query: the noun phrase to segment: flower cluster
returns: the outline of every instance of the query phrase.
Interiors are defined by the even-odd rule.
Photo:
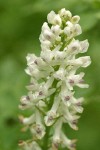
[[[75,144],[76,140],[70,140],[65,134],[62,129],[62,125],[66,123],[73,129],[76,130],[78,129],[77,124],[79,117],[79,113],[82,113],[83,109],[82,104],[84,97],[76,98],[75,95],[74,87],[77,86],[81,88],[88,88],[88,84],[84,84],[84,72],[77,73],[77,69],[81,67],[85,68],[90,65],[91,61],[90,57],[86,56],[78,57],[77,54],[86,52],[89,46],[88,40],[80,41],[74,38],[82,33],[81,27],[78,23],[81,17],[77,16],[72,16],[71,12],[63,8],[57,14],[52,10],[47,16],[48,21],[43,24],[40,36],[41,48],[40,58],[34,54],[27,54],[27,64],[26,73],[31,77],[30,84],[26,87],[29,91],[27,95],[21,98],[20,109],[24,110],[25,109],[33,109],[33,114],[27,118],[20,116],[20,120],[30,131],[33,137],[31,142],[27,142],[21,141],[20,144],[22,146],[27,150],[56,150],[66,147],[71,150],[75,150]]]

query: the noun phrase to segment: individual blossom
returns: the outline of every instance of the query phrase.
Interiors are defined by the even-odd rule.
[[[54,102],[51,109],[47,112],[47,114],[44,118],[45,123],[47,126],[51,126],[56,120],[59,115],[57,112],[58,107],[59,109],[60,101],[60,97],[59,96],[55,96]]]
[[[61,25],[62,21],[60,15],[55,13],[54,11],[51,11],[47,16],[48,23],[55,25],[58,25],[56,24]]]
[[[28,91],[27,95],[21,96],[19,108],[23,110],[29,109],[31,115],[25,117],[21,115],[19,117],[20,122],[30,131],[32,138],[27,141],[20,141],[18,144],[26,150],[56,150],[69,148],[67,149],[72,150],[76,150],[76,140],[70,140],[66,135],[63,128],[63,124],[67,124],[74,130],[78,130],[78,126],[77,124],[80,117],[80,113],[82,113],[83,109],[84,95],[81,97],[76,97],[75,87],[82,88],[87,88],[90,86],[85,83],[84,79],[85,73],[76,71],[80,68],[86,68],[91,64],[91,60],[90,56],[83,56],[77,55],[87,52],[89,46],[88,39],[81,41],[75,38],[82,33],[82,29],[79,23],[80,19],[79,15],[72,15],[72,13],[64,8],[63,8],[57,13],[52,10],[47,16],[47,22],[44,22],[42,26],[41,33],[39,38],[41,46],[40,56],[36,56],[35,54],[28,54],[26,58],[27,62],[27,67],[25,71],[30,77],[30,83],[26,87]]]
[[[24,148],[26,150],[34,150],[32,149],[37,150],[41,150],[41,149],[37,142],[34,141],[30,143],[31,142],[27,143],[24,141],[19,141],[19,146]]]
[[[61,136],[62,124],[63,122],[61,117],[56,123],[54,126],[54,134],[52,138],[52,149],[54,150],[58,150],[59,146],[60,145],[62,141]]]
[[[42,139],[44,137],[45,133],[45,127],[42,121],[42,117],[38,109],[36,109],[35,114],[35,124],[33,124],[30,128],[32,134],[38,139]]]
[[[34,121],[35,123],[35,115],[33,114],[29,117],[23,117],[22,115],[20,116],[19,117],[20,122],[25,125],[29,125],[33,123]]]
[[[72,140],[71,140],[63,133],[61,133],[61,137],[63,142],[63,146],[61,147],[66,147],[70,150],[76,150],[76,142],[77,140],[76,139]]]

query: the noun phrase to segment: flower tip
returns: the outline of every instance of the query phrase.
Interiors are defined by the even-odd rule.
[[[56,112],[50,111],[46,114],[48,115],[44,117],[44,121],[46,125],[46,126],[50,126],[54,123],[56,118],[57,118],[58,114],[54,113]]]
[[[71,20],[71,22],[75,24],[79,22],[80,18],[77,14],[76,16],[73,16]]]
[[[18,146],[22,147],[23,146],[25,145],[25,141],[21,140],[18,141]]]
[[[61,142],[61,138],[57,137],[54,139],[53,140],[52,146],[53,150],[58,150],[59,147],[62,141]]]
[[[70,11],[65,9],[66,8],[62,8],[59,12],[59,14],[62,18],[67,19],[71,18],[72,16],[71,12]]]

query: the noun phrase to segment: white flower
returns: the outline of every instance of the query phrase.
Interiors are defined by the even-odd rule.
[[[42,150],[38,144],[34,141],[33,141],[30,146],[32,148],[29,150]]]
[[[27,86],[25,87],[30,91],[34,91],[38,90],[39,86],[39,85],[36,79],[32,78],[31,79],[30,84]]]
[[[65,19],[69,19],[73,16],[72,15],[70,11],[65,9],[66,8],[64,8],[60,10],[59,13],[60,16]]]
[[[80,52],[81,48],[79,40],[74,40],[76,41],[72,41],[68,46],[68,50],[71,55],[74,54],[78,54]]]
[[[47,126],[51,126],[56,120],[59,115],[57,112],[58,106],[59,108],[60,101],[60,97],[58,96],[56,96],[54,100],[54,102],[50,110],[51,111],[48,111],[46,116],[44,118],[45,123]]]
[[[61,147],[62,148],[67,148],[71,150],[75,150],[75,140],[69,140],[66,136],[62,131],[62,127],[63,123],[67,123],[73,130],[78,130],[77,122],[80,116],[76,115],[83,112],[82,102],[83,104],[83,97],[77,98],[75,96],[75,91],[74,86],[77,86],[81,88],[87,88],[90,86],[84,83],[84,72],[77,73],[77,70],[81,67],[85,68],[90,65],[91,61],[90,56],[84,56],[78,57],[78,54],[87,52],[89,45],[88,40],[80,41],[74,38],[82,33],[81,27],[78,23],[81,17],[77,16],[72,16],[71,12],[63,8],[57,14],[53,11],[50,12],[47,17],[48,22],[46,22],[43,24],[41,33],[39,38],[41,45],[41,52],[39,57],[34,54],[28,54],[26,58],[27,60],[27,64],[26,73],[31,76],[30,84],[26,87],[29,91],[27,96],[23,96],[20,102],[21,102],[19,107],[22,109],[26,109],[31,108],[32,115],[26,117],[20,116],[20,120],[25,126],[25,127],[29,128],[32,134],[32,141],[24,142],[20,143],[20,145],[23,145],[26,150],[43,150],[41,149],[57,150]],[[48,138],[46,143],[43,141],[47,136]]]
[[[80,57],[76,59],[69,60],[68,63],[70,65],[76,66],[81,67],[79,66],[86,68],[84,67],[88,67],[91,63],[91,61],[90,56],[82,56],[84,57]]]
[[[61,100],[59,95],[58,95],[56,96],[55,97],[54,102],[52,106],[50,111],[53,112],[55,112],[56,113],[58,108],[60,104],[60,100]]]
[[[35,62],[37,58],[38,57],[34,54],[28,54],[26,58],[27,60],[27,64],[28,66],[36,64],[36,62]]]
[[[54,56],[55,60],[61,63],[60,61],[63,61],[65,58],[66,57],[66,53],[64,51],[54,50]],[[61,46],[60,45],[60,47],[61,47]]]
[[[64,51],[60,51],[61,47],[61,45],[60,43],[57,47],[52,50],[52,57],[53,55],[52,60],[48,63],[52,66],[55,66],[60,65],[63,60],[64,62],[64,60],[66,57],[66,52]],[[53,70],[53,72],[54,72],[54,71]]]
[[[59,70],[55,72],[53,76],[57,79],[59,80],[63,80],[65,78],[66,72],[64,68],[60,68]]]
[[[24,141],[19,141],[19,146],[24,148],[26,150],[30,150],[30,145]]]
[[[80,18],[77,14],[76,16],[73,16],[71,20],[71,22],[75,24],[79,22]]]
[[[63,32],[60,27],[59,25],[55,25],[51,27],[51,30],[53,33],[54,34],[57,36],[58,36]]]
[[[24,118],[23,116],[19,116],[19,118],[20,122],[24,124],[24,125],[28,125],[34,123],[35,121],[35,115],[34,114],[29,117]]]
[[[70,112],[66,106],[62,105],[63,109],[62,112],[63,110],[64,117],[64,121],[69,124],[70,127],[75,130],[78,130],[77,124],[78,120],[80,117],[75,114],[74,115],[71,111]]]
[[[72,101],[73,93],[69,90],[68,89],[68,88],[65,83],[62,83],[61,89],[60,96],[62,100],[62,101],[64,104],[65,105],[69,107],[71,105]]]
[[[52,88],[52,85],[54,81],[54,77],[48,77],[48,79],[46,83],[45,82],[45,86],[48,90],[51,86]]]
[[[51,88],[52,84],[54,80],[54,78],[52,77],[50,78],[49,76],[47,82],[43,82],[40,84],[35,83],[36,85],[36,87],[34,87],[34,84],[31,85],[27,87],[27,88],[32,91],[34,92],[29,92],[28,96],[23,96],[21,99],[21,103],[24,104],[31,106],[31,105],[35,105],[41,100],[51,95],[55,92],[56,89],[55,88]],[[35,82],[34,80],[33,82]]]
[[[55,150],[58,150],[59,149],[59,145],[60,145],[62,141],[61,136],[61,134],[62,122],[63,124],[62,119],[61,117],[56,123],[54,126],[54,132],[52,144],[52,148]]]
[[[45,133],[45,128],[43,124],[41,119],[41,115],[39,111],[37,109],[36,112],[35,116],[36,124],[33,124],[33,127],[32,125],[30,129],[32,134],[34,134],[34,137],[35,135],[37,139],[42,139],[44,137]]]
[[[67,36],[68,38],[72,38],[73,37],[73,33],[70,27],[69,28],[68,26],[64,28],[64,32]]]
[[[32,126],[31,125],[31,129],[30,127],[31,133],[35,136],[36,136],[37,139],[42,139],[43,138],[45,134],[45,130],[44,126],[40,125],[42,124],[37,124]]]
[[[70,74],[67,78],[66,85],[68,86],[69,90],[73,90],[73,86],[75,86],[75,85],[81,88],[88,88],[89,85],[88,84],[84,84],[84,80],[83,79],[84,74],[82,71],[81,73],[77,75],[73,74]]]
[[[40,84],[40,87],[38,88],[38,91],[35,94],[36,94],[38,99],[43,99],[51,95],[51,94],[53,94],[56,90],[55,88],[50,88],[50,81],[51,81],[51,86],[53,82],[53,80],[50,78],[51,79],[46,82],[46,83],[42,83],[42,84]],[[49,88],[50,88],[50,89]]]
[[[89,45],[88,40],[85,40],[80,42],[81,48],[81,53],[85,53],[88,49]]]
[[[41,78],[40,77],[40,72],[38,68],[34,65],[32,66],[30,66],[25,69],[25,72],[29,75],[36,78],[37,79]]]
[[[48,49],[45,51],[41,51],[41,56],[46,62],[51,63],[52,60],[54,56],[52,51]]]
[[[46,30],[50,31],[50,29],[47,22],[44,22],[42,26],[42,31],[44,32]]]
[[[50,41],[42,39],[42,36],[40,36],[41,48],[42,51],[46,51],[48,49],[52,46],[52,43]]]
[[[28,96],[22,96],[20,100],[21,103],[24,104],[28,104],[30,100],[30,97]]]
[[[43,34],[45,39],[45,40],[52,41],[53,41],[55,36],[54,35],[51,31],[45,30]]]
[[[72,22],[68,21],[66,22],[66,26],[67,26],[71,28],[73,28],[73,26],[74,26]]]
[[[54,123],[56,118],[57,118],[57,115],[54,110],[54,112],[52,111],[50,111],[46,114],[48,115],[44,117],[44,121],[46,125],[46,126],[50,126]]]
[[[81,26],[78,24],[73,24],[69,21],[65,24],[67,25],[64,29],[64,33],[66,34],[68,39],[70,39],[81,34],[82,32]]]
[[[61,25],[62,22],[60,17],[59,14],[55,14],[55,13],[56,12],[52,11],[47,15],[47,19],[50,24],[56,25],[58,25],[56,24]]]
[[[81,26],[79,24],[75,24],[73,27],[73,33],[74,37],[80,35],[82,32]]]
[[[34,150],[32,149],[37,150],[42,150],[38,144],[36,143],[38,142],[32,141],[31,143],[27,143],[24,141],[20,141],[19,144],[19,146],[24,148],[26,150]]]
[[[48,23],[54,24],[53,23],[54,18],[56,15],[54,11],[53,11],[51,11],[47,16]]]
[[[63,142],[63,147],[66,147],[71,150],[76,150],[76,142],[77,140],[76,139],[72,140],[68,139],[66,135],[63,133],[61,133],[61,137]]]
[[[68,22],[67,20],[66,25],[64,29],[64,34],[68,36],[67,37],[68,40],[74,37],[73,30],[73,25],[69,20]]]
[[[83,111],[82,102],[83,104],[84,98],[82,97],[77,99],[73,97],[72,104],[73,109],[77,112],[80,113],[84,112]]]
[[[25,72],[29,75],[37,80],[39,80],[39,79],[48,77],[48,75],[50,74],[50,72],[52,72],[54,69],[51,66],[44,66],[45,67],[41,66],[41,70],[40,67],[36,66],[36,65],[32,65],[30,66],[25,69]],[[47,70],[48,67],[48,70]],[[42,64],[41,64],[42,65]],[[43,68],[42,67],[43,67]],[[47,71],[46,70],[47,70]]]
[[[20,103],[19,108],[23,110],[29,108],[31,108],[33,105],[31,101],[31,95],[29,93],[28,96],[22,96],[20,100],[21,105]]]

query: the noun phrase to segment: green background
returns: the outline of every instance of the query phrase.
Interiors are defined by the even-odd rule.
[[[47,14],[52,10],[57,11],[62,8],[68,9],[75,15],[79,15],[81,18],[80,24],[81,24],[83,30],[83,34],[79,38],[83,40],[87,38],[90,44],[89,50],[86,55],[90,55],[92,60],[92,64],[85,70],[86,76],[85,74],[85,79],[88,84],[90,84],[90,89],[78,89],[78,94],[85,97],[84,112],[82,115],[78,125],[79,129],[77,132],[72,130],[67,126],[64,127],[67,134],[70,138],[78,138],[77,146],[77,150],[100,150],[100,89],[100,0],[0,0],[0,150],[19,150],[17,143],[21,139],[26,139],[28,135],[20,132],[21,126],[18,120],[18,115],[23,113],[18,108],[19,100],[21,96],[27,93],[27,91],[24,86],[27,85],[29,81],[29,77],[23,72],[26,67],[26,62],[25,58],[27,53],[31,53],[40,54],[40,45],[38,37],[41,31],[41,27],[43,23],[46,19]],[[26,114],[30,113],[27,110]]]

